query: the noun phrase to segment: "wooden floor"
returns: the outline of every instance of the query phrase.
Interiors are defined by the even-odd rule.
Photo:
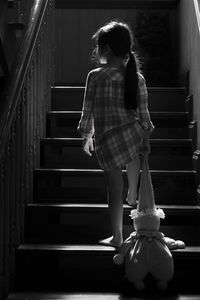
[[[17,293],[13,294],[10,294],[7,300],[140,300],[138,299],[145,300],[145,299],[152,300],[157,300],[161,299],[166,300],[200,300],[200,295],[165,295],[141,296],[126,296],[119,294],[109,293],[103,294],[96,294],[92,293],[82,294],[73,293],[67,294],[57,294],[33,293]]]

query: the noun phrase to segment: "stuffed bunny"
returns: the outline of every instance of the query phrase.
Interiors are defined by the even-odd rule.
[[[144,210],[142,212],[135,210],[131,211],[131,216],[134,220],[133,221],[135,230],[122,244],[119,249],[119,253],[115,255],[113,259],[116,264],[120,265],[125,261],[125,269],[126,277],[130,282],[134,284],[136,289],[143,290],[145,287],[143,280],[149,272],[157,281],[157,288],[160,290],[166,290],[168,281],[172,279],[174,271],[173,257],[169,249],[184,248],[185,244],[181,241],[176,241],[173,239],[165,237],[163,233],[159,232],[160,222],[160,218],[164,218],[164,213],[162,209],[153,208]]]

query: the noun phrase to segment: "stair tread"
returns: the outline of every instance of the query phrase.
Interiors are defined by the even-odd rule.
[[[12,292],[8,297],[7,300],[61,300],[95,300],[117,300],[121,299],[122,300],[126,300],[128,299],[126,295],[123,296],[121,293],[113,292],[96,293],[92,292],[88,292],[77,293],[75,292],[61,293],[55,292],[57,293],[49,293],[45,292],[41,293],[31,292],[16,293]],[[170,295],[169,296],[165,296],[164,300],[199,300],[200,298],[200,294],[196,295],[191,294],[191,295],[186,294],[178,295],[178,299],[177,297],[177,293],[176,292],[174,296]],[[134,300],[139,299],[134,297],[130,299]],[[150,295],[149,299],[153,299]],[[145,299],[148,299],[148,298],[145,297]]]
[[[178,112],[174,111],[173,112],[167,111],[151,111],[150,109],[150,114],[152,119],[156,118],[157,119],[165,119],[169,120],[178,119],[187,119],[188,113],[189,112],[182,111]],[[81,114],[81,111],[79,110],[71,110],[73,111],[67,110],[51,110],[53,111],[49,111],[47,114],[48,117],[67,118],[76,118],[76,119],[80,118]]]
[[[106,204],[98,204],[85,203],[81,204],[77,203],[68,203],[64,204],[56,203],[30,203],[26,205],[29,207],[39,207],[58,208],[78,208],[93,209],[97,208],[98,209],[107,209],[108,205]],[[200,212],[200,206],[196,205],[157,205],[157,207],[162,209],[165,210],[171,211],[173,212],[181,210],[184,211],[189,211],[193,212],[196,211]],[[132,207],[128,205],[124,204],[124,209],[132,209]]]
[[[49,244],[23,244],[18,247],[18,250],[25,250],[29,251],[33,250],[38,251],[52,251],[73,252],[114,252],[116,251],[115,247],[109,246],[100,245],[76,244],[63,245],[59,244],[55,245]],[[200,256],[200,246],[196,245],[198,246],[187,246],[183,249],[180,249],[172,250],[172,252],[177,253],[188,253],[199,254]]]
[[[174,87],[158,87],[154,86],[156,87],[147,87],[147,90],[152,91],[163,91],[167,92],[168,91],[176,91],[185,92],[185,87],[180,86]],[[67,85],[65,84],[59,85],[56,84],[50,88],[55,89],[67,89],[74,90],[79,89],[80,91],[80,89],[84,90],[85,88],[85,86],[81,85]]]
[[[70,143],[77,143],[75,144],[82,142],[83,138],[73,137],[68,138],[68,137],[51,137],[47,138],[41,138],[41,142],[44,143],[57,143],[61,144]],[[165,138],[159,139],[161,138],[155,139],[151,139],[150,137],[150,143],[153,144],[160,143],[164,144],[168,143],[175,144],[190,144],[192,143],[192,139],[186,138],[176,139],[178,138],[171,139]]]
[[[68,173],[77,173],[84,174],[88,173],[95,174],[103,174],[104,172],[103,170],[99,169],[64,169],[58,168],[60,169],[54,168],[35,168],[34,172],[37,173],[46,173],[48,174],[59,173],[63,174]],[[163,174],[167,173],[168,174],[176,174],[183,175],[192,174],[196,174],[196,171],[194,170],[150,170],[151,173],[160,174],[160,175]],[[126,169],[121,172],[126,173]]]
[[[188,113],[184,111],[177,112],[163,111],[150,111],[150,113],[151,115],[160,116],[175,117],[180,116],[184,117],[188,115]],[[76,115],[81,114],[82,111],[78,110],[51,110],[46,114],[53,115],[71,115]]]

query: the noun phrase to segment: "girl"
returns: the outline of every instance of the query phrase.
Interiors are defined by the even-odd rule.
[[[136,203],[138,181],[140,170],[140,160],[139,155],[149,151],[149,143],[147,138],[153,127],[150,118],[147,105],[147,91],[144,77],[138,71],[136,57],[132,51],[133,43],[133,36],[128,24],[121,22],[111,21],[96,32],[93,37],[96,42],[95,54],[97,59],[101,66],[88,73],[81,117],[78,128],[83,138],[83,149],[87,154],[91,156],[94,149],[92,136],[94,135],[95,142],[95,150],[100,167],[105,171],[108,188],[108,204],[110,212],[110,216],[113,235],[99,242],[117,247],[123,242],[122,226],[123,224],[123,181],[122,170],[126,165],[129,187],[127,199],[129,205],[135,205]]]

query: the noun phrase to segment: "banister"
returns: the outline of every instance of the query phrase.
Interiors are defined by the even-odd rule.
[[[11,67],[10,74],[8,78],[7,83],[1,97],[0,102],[0,159],[3,152],[4,147],[9,131],[12,121],[18,102],[19,95],[22,87],[25,76],[37,38],[42,23],[43,17],[49,0],[35,0],[32,8],[27,26],[21,46],[20,46],[13,64]]]
[[[54,25],[55,11],[54,0],[34,0],[34,2],[27,25],[24,33],[24,37],[11,67],[7,82],[0,99],[0,243],[1,247],[0,264],[0,299],[5,299],[13,285],[15,276],[15,250],[24,240],[24,235],[25,209],[27,204],[33,201],[34,194],[33,191],[33,170],[39,166],[40,162],[40,139],[46,135],[46,115],[50,108],[51,98],[51,86],[54,82]]]
[[[193,0],[194,4],[194,5],[196,16],[198,26],[199,32],[200,34],[200,14],[199,5],[199,1],[197,0]]]

